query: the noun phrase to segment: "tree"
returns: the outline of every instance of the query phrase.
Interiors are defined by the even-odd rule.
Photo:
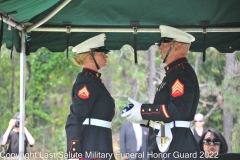
[[[148,98],[148,102],[152,103],[153,102],[156,89],[156,65],[155,61],[156,57],[157,47],[155,46],[151,46],[146,52],[147,58],[146,65],[148,69],[147,82],[147,90]]]
[[[238,97],[239,97],[240,80],[239,75],[240,71],[239,70],[240,66],[239,59],[239,55],[238,51],[233,53],[227,53],[226,56],[226,66],[224,83],[223,88],[223,96],[224,100],[223,111],[223,118],[224,124],[223,122],[224,131],[224,135],[229,147],[229,152],[230,152],[234,151],[232,150],[239,151],[239,147],[237,147],[240,143],[237,137],[240,134],[236,132],[239,131],[239,112],[240,112],[239,108],[240,102]]]
[[[69,112],[69,107],[71,103],[71,89],[77,75],[83,68],[75,66],[72,62],[70,58],[76,54],[69,51],[69,59],[66,58],[63,52],[53,53],[45,48],[41,48],[36,52],[27,57],[26,107],[26,111],[29,129],[34,136],[36,143],[34,150],[44,152],[65,151],[65,132],[64,128],[66,119]],[[133,47],[126,45],[119,50],[111,51],[108,55],[108,63],[106,67],[101,70],[103,82],[115,100],[116,108],[116,113],[113,122],[113,140],[117,147],[120,125],[126,120],[121,118],[121,111],[129,102],[126,97],[131,97],[140,102],[147,103],[152,103],[154,95],[156,91],[156,86],[160,84],[164,76],[165,71],[164,68],[165,64],[162,64],[156,47],[152,46],[148,51],[138,51],[138,65],[134,64]],[[197,112],[204,113],[206,120],[206,126],[211,126],[223,132],[229,132],[229,130],[224,130],[222,126],[224,122],[222,117],[223,113],[223,108],[228,110],[233,117],[232,120],[232,141],[233,151],[240,151],[240,138],[236,138],[240,136],[240,109],[239,88],[240,80],[239,76],[240,72],[239,66],[240,52],[235,52],[235,59],[230,61],[234,64],[230,70],[233,74],[229,77],[226,76],[224,71],[228,64],[226,64],[226,54],[222,54],[210,47],[206,52],[207,54],[205,63],[201,61],[201,53],[189,52],[188,57],[188,61],[194,68],[198,76],[201,96]],[[1,121],[3,125],[0,126],[0,131],[3,132],[6,128],[10,119],[12,117],[11,104],[13,104],[13,112],[19,111],[19,54],[14,51],[14,63],[9,59],[10,51],[2,46],[0,61],[0,99]],[[52,144],[57,145],[52,148]],[[229,123],[224,124],[229,126]]]
[[[0,102],[0,114],[2,125],[0,125],[0,135],[3,133],[8,125],[9,119],[10,121],[9,117],[12,117],[15,112],[17,112],[17,108],[19,107],[19,82],[18,80],[20,79],[19,74],[19,63],[16,62],[19,61],[19,55],[14,49],[13,53],[13,57],[14,58],[10,59],[10,50],[7,49],[5,44],[3,44],[1,48],[0,61],[0,97],[1,95]]]

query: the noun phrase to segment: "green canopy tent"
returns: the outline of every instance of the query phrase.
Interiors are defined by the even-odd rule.
[[[226,53],[230,53],[240,49],[240,0],[234,0],[229,1],[221,0],[210,0],[212,1],[195,0],[191,1],[187,0],[176,1],[156,0],[147,1],[147,0],[85,0],[53,0],[49,1],[43,0],[32,1],[16,0],[0,0],[0,20],[4,22],[3,26],[0,30],[0,37],[10,50],[14,45],[16,50],[21,53],[20,58],[21,77],[20,82],[21,86],[20,101],[20,114],[22,118],[25,111],[25,56],[41,47],[45,47],[54,52],[64,51],[69,46],[74,46],[88,38],[100,33],[106,33],[107,39],[106,44],[107,48],[114,50],[119,49],[126,44],[133,46],[135,50],[146,50],[160,38],[159,25],[167,25],[175,27],[191,33],[195,36],[196,40],[191,46],[191,51],[204,52],[207,47],[215,47],[219,52]],[[23,154],[23,132],[20,133],[20,144],[19,151]],[[20,128],[24,127],[24,123],[20,123]],[[19,159],[24,159],[21,155]]]
[[[216,0],[206,1],[198,0],[190,1],[186,0],[176,1],[154,0],[149,1],[143,0],[110,0],[112,1],[104,0],[99,1],[95,0],[67,0],[63,1],[55,0],[48,1],[42,0],[35,1],[11,0],[7,1],[3,0],[0,3],[0,11],[7,13],[15,11],[18,13],[10,14],[20,24],[30,37],[30,52],[34,52],[39,48],[44,46],[53,52],[58,51],[64,51],[66,47],[67,24],[63,22],[71,23],[69,45],[74,46],[85,39],[102,32],[106,33],[107,37],[106,46],[111,49],[120,49],[123,45],[128,44],[133,46],[134,42],[133,37],[134,28],[130,24],[131,21],[138,21],[137,32],[137,50],[146,50],[160,38],[159,25],[167,25],[182,29],[189,32],[195,36],[196,40],[191,47],[191,51],[203,51],[203,35],[207,32],[206,47],[214,47],[219,51],[223,53],[231,53],[239,49],[240,39],[240,14],[239,10],[240,6],[240,1],[236,0],[227,1],[223,0]],[[12,31],[7,30],[7,24],[4,28],[3,42],[7,42],[7,47],[11,49],[12,41]],[[16,34],[14,42],[17,51],[20,51],[20,37]],[[201,21],[210,21],[205,26],[201,26]],[[53,14],[54,10],[57,10],[55,15]],[[61,3],[65,5],[60,7]],[[2,14],[7,18],[7,15]]]

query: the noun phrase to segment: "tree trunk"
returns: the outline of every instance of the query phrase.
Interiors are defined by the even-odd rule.
[[[156,89],[155,76],[156,78],[156,66],[155,62],[156,54],[156,48],[157,50],[156,46],[151,46],[148,51],[145,52],[147,52],[148,64],[148,69],[147,84],[148,88],[147,86],[148,99],[151,104],[153,102]]]
[[[197,76],[198,76],[199,60],[200,62],[201,58],[201,52],[196,52],[195,65],[194,69]]]
[[[114,93],[114,82],[113,84],[114,80],[114,74],[110,74],[110,75],[106,77],[105,75],[105,77],[103,76],[102,80],[105,86],[111,95],[115,94]]]
[[[232,142],[233,124],[233,116],[230,112],[227,106],[229,104],[224,103],[223,108],[223,126],[224,136],[228,145],[228,152],[231,153],[232,151]],[[229,78],[233,76],[234,75],[233,70],[234,72],[234,67],[235,57],[236,53],[235,52],[233,53],[226,53],[226,61],[225,74],[225,78]],[[230,90],[232,89],[231,85],[226,84],[224,87],[226,90]]]

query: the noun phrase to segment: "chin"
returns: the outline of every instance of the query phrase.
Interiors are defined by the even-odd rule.
[[[104,69],[106,66],[107,65],[100,67],[100,69]]]

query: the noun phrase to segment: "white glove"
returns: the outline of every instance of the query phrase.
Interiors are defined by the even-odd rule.
[[[135,106],[133,108],[126,112],[121,115],[121,117],[125,117],[131,122],[135,123],[139,121],[143,120],[140,112],[141,106],[142,104],[130,98],[127,99]]]

